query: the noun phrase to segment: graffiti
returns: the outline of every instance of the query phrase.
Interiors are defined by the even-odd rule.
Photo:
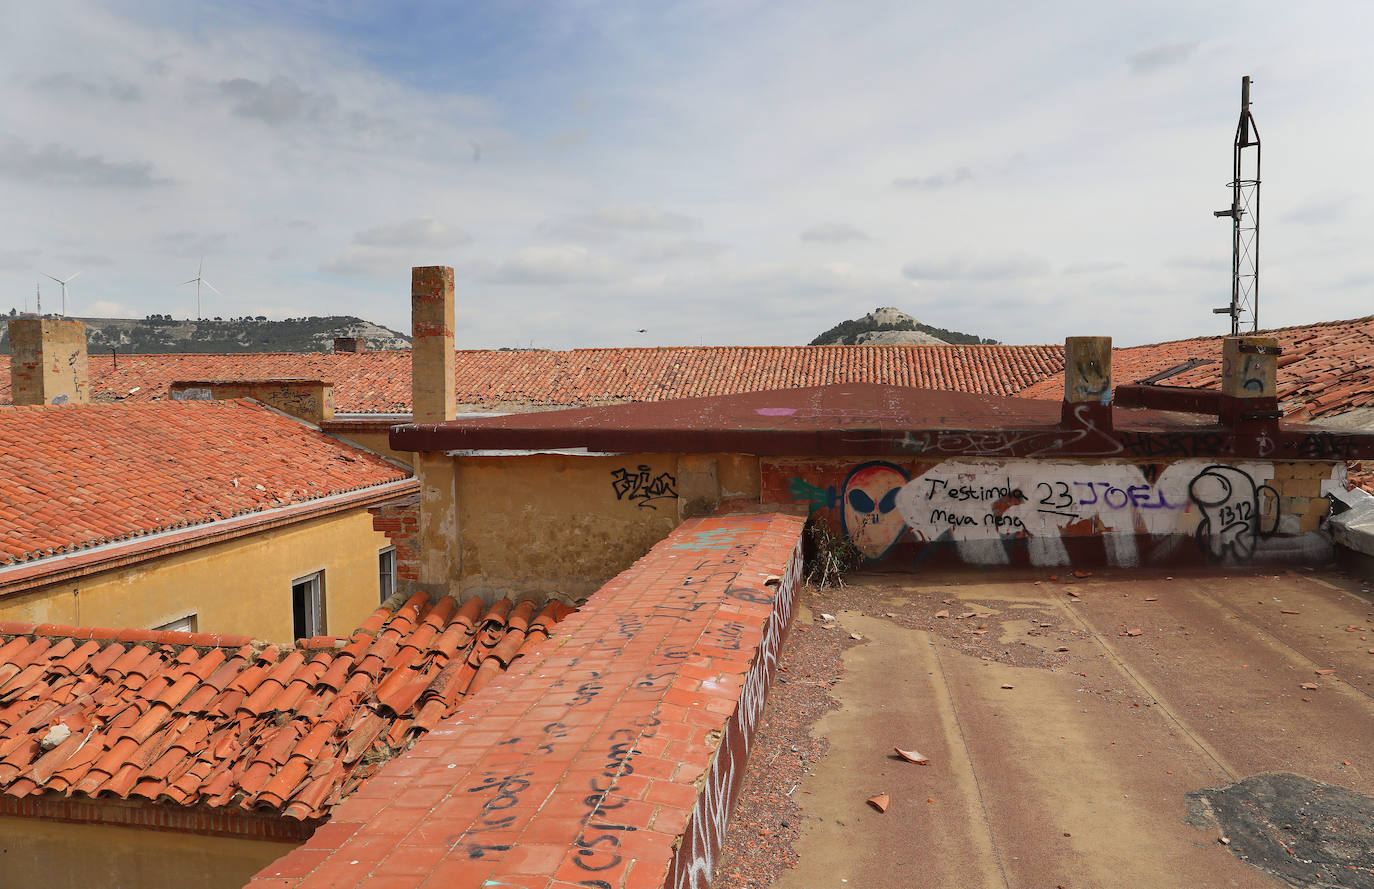
[[[572,863],[580,869],[594,874],[610,871],[625,860],[619,851],[622,834],[637,831],[636,826],[616,822],[607,814],[623,807],[630,801],[622,795],[612,795],[618,788],[618,778],[635,773],[632,762],[639,739],[654,737],[660,721],[654,715],[634,720],[635,729],[623,728],[613,730],[608,739],[611,743],[601,772],[587,781],[591,792],[581,800],[587,811],[582,820],[582,827],[573,845],[578,849]],[[588,879],[581,884],[593,887],[610,886],[609,882]]]
[[[618,500],[626,500],[637,503],[640,508],[648,507],[656,510],[655,501],[677,497],[676,480],[673,476],[665,472],[651,478],[652,472],[649,466],[640,464],[635,472],[624,468],[612,470],[612,486]]]
[[[901,516],[896,512],[896,494],[908,480],[908,475],[901,467],[881,460],[861,464],[850,472],[838,495],[834,487],[822,489],[797,478],[792,479],[790,489],[795,499],[810,501],[809,511],[814,514],[817,510],[842,505],[842,526],[845,534],[868,559],[880,559],[896,544],[904,529]]]
[[[527,771],[501,776],[488,772],[484,773],[484,783],[468,789],[468,793],[482,793],[495,790],[495,795],[484,803],[476,822],[464,832],[464,836],[490,831],[508,830],[516,821],[516,816],[499,814],[521,803],[519,795],[530,787],[533,772]],[[513,846],[508,843],[482,843],[464,839],[459,845],[471,859],[480,859],[490,852],[508,852]]]
[[[706,889],[711,883],[717,859],[723,846],[727,820],[737,796],[757,724],[762,714],[768,688],[775,673],[781,644],[790,622],[802,568],[800,540],[777,591],[774,608],[765,626],[756,658],[746,677],[735,716],[728,725],[720,747],[707,774],[705,783],[693,807],[689,825],[672,863],[665,885],[678,889]]]
[[[1084,554],[1077,537],[1099,539],[1102,556],[1110,565],[1137,566],[1145,556],[1177,554],[1167,540],[1195,540],[1209,559],[1248,561],[1260,540],[1276,532],[1278,497],[1265,482],[1274,477],[1273,463],[1243,460],[1224,466],[1203,460],[1145,463],[1005,459],[1001,460],[952,460],[908,468],[880,461],[863,462],[849,471],[843,484],[825,485],[794,477],[787,484],[791,495],[809,504],[812,515],[826,509],[832,526],[842,529],[868,559],[887,558],[898,542],[908,542],[927,557],[931,547],[950,552],[965,564],[998,565],[1020,560],[1043,566],[1065,565]]]
[[[1277,491],[1267,484],[1257,485],[1249,473],[1235,466],[1210,465],[1197,474],[1188,485],[1189,498],[1199,507],[1201,518],[1195,533],[1199,548],[1213,561],[1232,561],[1247,562],[1252,560],[1259,540],[1274,535],[1279,519],[1279,500]],[[1262,517],[1267,514],[1271,519],[1267,528],[1263,526]]]
[[[1098,428],[1089,413],[1091,404],[1074,405],[1074,427],[1032,431],[949,431],[906,433],[896,442],[903,450],[920,455],[999,456],[1039,457],[1070,453],[1076,456],[1116,456],[1122,454],[1126,447],[1112,433]]]

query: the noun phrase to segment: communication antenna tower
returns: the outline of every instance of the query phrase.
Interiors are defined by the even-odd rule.
[[[1228,307],[1213,309],[1214,314],[1231,315],[1231,335],[1239,335],[1244,327],[1250,332],[1259,331],[1259,276],[1260,190],[1261,147],[1258,130],[1250,110],[1250,77],[1245,75],[1242,79],[1240,115],[1233,146],[1233,178],[1229,185],[1232,193],[1231,207],[1214,212],[1213,216],[1230,218],[1233,222],[1231,303]]]

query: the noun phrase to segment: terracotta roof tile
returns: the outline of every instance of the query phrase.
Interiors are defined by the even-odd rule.
[[[343,649],[333,637],[305,640],[291,649],[259,644],[205,645],[206,634],[169,633],[156,640],[120,641],[123,631],[47,626],[56,636],[39,635],[32,624],[0,623],[0,793],[114,796],[200,806],[275,810],[300,820],[321,818],[386,761],[458,708],[464,695],[504,669],[530,636],[547,637],[548,621],[566,616],[570,609],[558,602],[543,606],[527,633],[535,602],[484,609],[476,597],[461,605],[447,598],[434,604],[419,594],[395,610],[378,608]],[[471,630],[473,615],[484,614],[481,636]],[[76,692],[64,706],[52,699]]]
[[[580,405],[627,401],[644,401],[851,382],[865,382],[962,390],[1007,396],[1062,368],[1060,346],[998,346],[823,346],[607,348],[558,351],[459,350],[456,354],[456,402],[495,407],[506,405]],[[348,353],[189,354],[88,356],[94,401],[142,402],[166,399],[170,384],[179,380],[321,379],[333,383],[335,408],[342,413],[409,413],[411,361],[409,350]],[[0,356],[0,404],[9,401],[8,356]]]
[[[1374,316],[1350,320],[1319,323],[1263,331],[1259,334],[1276,337],[1283,352],[1278,361],[1277,391],[1286,416],[1319,418],[1356,408],[1374,407]],[[1113,385],[1132,384],[1179,367],[1178,372],[1158,381],[1163,385],[1218,389],[1221,385],[1222,336],[1196,338],[1113,350]],[[1063,395],[1062,368],[1020,391],[1023,397],[1058,399]]]
[[[391,463],[250,401],[228,401],[9,408],[0,411],[0,529],[0,566],[120,540],[305,502],[404,479],[409,475]],[[127,641],[157,641],[155,631],[125,630]]]

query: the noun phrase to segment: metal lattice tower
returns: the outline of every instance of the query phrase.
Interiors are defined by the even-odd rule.
[[[1231,335],[1239,335],[1245,327],[1251,333],[1259,330],[1259,275],[1260,189],[1261,148],[1259,134],[1250,110],[1250,77],[1242,77],[1241,109],[1233,147],[1233,177],[1231,182],[1232,200],[1229,209],[1214,211],[1214,217],[1230,217],[1233,221],[1231,302],[1229,306],[1212,310],[1216,314],[1226,314],[1231,316]]]

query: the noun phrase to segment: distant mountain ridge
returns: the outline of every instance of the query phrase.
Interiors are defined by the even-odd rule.
[[[101,353],[116,349],[123,354],[277,352],[330,352],[336,337],[362,337],[369,350],[410,348],[410,339],[399,332],[353,316],[306,317],[274,321],[261,317],[192,320],[172,319],[168,316],[155,315],[142,319],[95,318],[74,318],[86,324],[88,353]],[[0,354],[8,354],[10,350],[7,325],[0,325]]]
[[[911,316],[893,307],[879,307],[861,318],[841,322],[813,339],[808,345],[877,345],[910,344],[921,345],[968,344],[997,344],[998,341],[960,332],[948,330],[921,323]]]

